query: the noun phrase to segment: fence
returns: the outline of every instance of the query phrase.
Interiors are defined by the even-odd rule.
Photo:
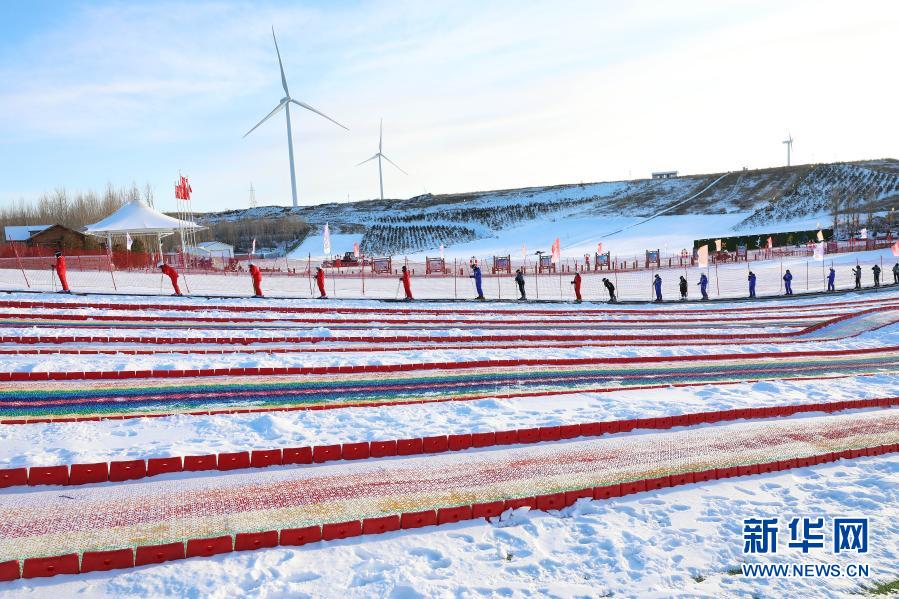
[[[862,286],[872,286],[875,263],[882,271],[881,284],[894,284],[893,262],[867,255],[864,262],[829,255],[824,261],[811,259],[808,248],[778,248],[749,253],[747,261],[711,260],[707,268],[695,267],[692,257],[671,256],[661,258],[662,268],[639,261],[611,259],[611,269],[588,270],[583,260],[563,258],[555,272],[540,272],[536,260],[513,261],[510,272],[494,272],[492,256],[476,260],[482,266],[483,290],[487,299],[512,300],[520,298],[513,271],[521,267],[525,276],[525,290],[528,299],[573,300],[572,274],[582,272],[581,292],[585,300],[604,300],[608,298],[603,278],[610,280],[620,300],[653,300],[652,281],[657,274],[662,278],[662,295],[665,300],[680,299],[680,277],[687,279],[688,299],[698,299],[700,273],[708,276],[708,293],[711,298],[745,297],[748,293],[748,272],[755,272],[757,295],[776,295],[784,293],[783,275],[790,269],[795,293],[825,291],[829,266],[835,267],[837,289],[854,288],[853,266],[862,266]],[[466,299],[475,297],[469,261],[447,260],[443,273],[422,261],[392,260],[390,272],[372,273],[370,265],[326,269],[326,292],[330,297],[391,299],[400,298],[399,270],[405,265],[411,274],[413,295],[420,299]],[[69,286],[75,291],[166,294],[171,293],[170,283],[156,267],[156,254],[84,252],[66,256]],[[234,261],[226,267],[214,262],[178,263],[172,255],[168,261],[178,266],[182,291],[194,295],[253,295],[252,285],[245,263]],[[281,258],[252,261],[263,270],[263,290],[268,296],[317,297],[319,293],[313,278],[320,261]],[[0,289],[54,291],[59,289],[51,255],[16,255],[7,248],[0,252]],[[838,252],[850,250],[848,244],[832,248]]]

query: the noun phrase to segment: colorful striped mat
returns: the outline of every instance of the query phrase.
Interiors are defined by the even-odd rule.
[[[801,458],[833,452],[899,443],[899,408],[880,411],[773,422],[748,422],[649,435],[637,435],[489,449],[448,454],[307,467],[141,481],[125,484],[0,494],[0,561],[139,546],[246,532],[277,530],[521,497],[529,497],[691,472]]]
[[[650,386],[716,384],[767,379],[822,377],[899,372],[899,348],[815,354],[811,352],[773,356],[748,355],[725,359],[700,356],[684,356],[643,361],[610,361],[605,363],[569,365],[532,364],[502,368],[494,366],[478,368],[403,370],[375,373],[308,375],[258,375],[160,379],[43,381],[0,383],[0,419],[127,416],[237,410],[317,409],[338,407],[462,400],[491,397],[506,398],[569,393],[607,391]]]

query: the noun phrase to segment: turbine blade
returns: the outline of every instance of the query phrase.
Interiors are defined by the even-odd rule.
[[[379,131],[379,153],[382,152],[383,129],[383,119],[380,120]]]
[[[345,129],[345,130],[349,130],[347,127],[336,121],[330,117],[308,105],[302,102],[292,99],[289,100],[289,101],[298,105],[319,115],[325,118],[335,124]]]
[[[357,164],[356,166],[360,166],[364,164],[377,158],[378,158],[379,154],[376,153],[376,154],[369,158]]]
[[[391,164],[399,170],[404,174],[408,175],[409,174],[387,157],[385,155],[381,154],[382,157]]]
[[[260,121],[242,137],[246,138],[252,131],[253,131],[278,112],[287,105],[287,102],[281,102],[265,117]]]
[[[276,52],[278,57],[280,72],[282,81],[282,85],[285,93],[285,96],[289,97],[289,93],[285,75],[281,58],[273,26],[272,25],[272,30],[273,38],[276,48]]]

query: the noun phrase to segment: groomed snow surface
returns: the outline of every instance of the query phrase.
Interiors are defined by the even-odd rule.
[[[863,586],[899,578],[899,456],[893,454],[643,493],[613,500],[581,501],[559,512],[508,512],[493,522],[477,521],[345,540],[187,560],[129,570],[0,583],[0,597],[394,597],[748,597],[856,597]],[[307,411],[0,426],[0,468],[285,447],[494,430],[738,408],[895,396],[899,393],[899,372],[804,381],[768,380],[736,384],[396,406]],[[837,340],[797,339],[795,343],[743,342],[709,348],[701,346],[588,347],[565,350],[478,349],[472,351],[419,349],[398,352],[258,354],[236,353],[222,357],[162,353],[154,356],[3,356],[2,370],[95,370],[185,367],[419,362],[474,358],[659,355],[899,346],[899,324],[889,324]],[[829,548],[803,553],[785,547],[790,517],[869,517],[869,554],[833,554]],[[828,564],[868,563],[870,578],[749,578],[736,571],[742,563],[800,563]],[[743,518],[779,517],[781,530],[778,555],[743,555]],[[793,306],[797,313],[827,314],[840,308],[815,308],[819,303],[877,299],[880,306],[899,299],[899,291],[766,302],[763,307]],[[120,302],[118,297],[69,298],[10,294],[3,299],[61,301],[59,313],[79,313],[61,308],[69,301]],[[484,314],[465,317],[472,323],[453,333],[470,333],[489,323],[490,310],[515,308],[514,304],[477,305]],[[713,318],[723,308],[752,308],[743,303],[656,307],[650,310],[685,309]],[[81,329],[7,326],[2,333],[29,335],[80,334]],[[190,303],[204,306],[250,304],[252,300],[159,299],[132,303]],[[236,335],[238,331],[155,329],[157,335]],[[138,335],[142,331],[93,322],[93,334]],[[662,325],[633,324],[633,329],[675,332],[680,325],[673,315]],[[695,324],[695,332],[739,333],[731,325]],[[332,331],[326,324],[312,329],[322,336],[345,334],[336,315]],[[390,305],[362,301],[341,302],[340,306],[390,309]],[[446,309],[471,306],[428,304],[396,307]],[[290,300],[288,305],[323,307],[320,301]],[[277,337],[297,331],[256,331]],[[578,310],[572,304],[539,308]],[[137,310],[133,313],[167,315],[165,311]],[[822,414],[802,414],[793,418],[821,418]],[[379,322],[376,329],[389,330],[389,323]],[[619,313],[613,320],[637,318]],[[29,491],[9,488],[0,493]],[[655,434],[638,430],[628,435]]]

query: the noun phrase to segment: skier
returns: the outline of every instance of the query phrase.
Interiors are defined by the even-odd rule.
[[[859,264],[856,267],[852,269],[854,276],[855,281],[855,285],[854,290],[861,290],[861,276],[862,270]]]
[[[60,251],[56,251],[55,256],[56,260],[52,267],[60,281],[62,288],[59,293],[71,293],[67,282],[66,269],[66,262]]]
[[[751,270],[748,275],[749,289],[749,298],[756,298],[755,286],[756,288],[756,276]]]
[[[684,276],[680,276],[679,284],[679,288],[681,296],[681,301],[686,301],[688,296],[688,284],[686,279]]]
[[[609,293],[609,299],[610,303],[614,303],[617,301],[615,293],[615,288],[613,283],[607,278],[603,278],[602,280]]]
[[[829,272],[827,278],[827,292],[835,291],[835,278],[836,274],[834,268],[830,266]]]
[[[159,261],[158,265],[161,270],[163,274],[169,277],[176,296],[182,296],[178,283],[178,279],[179,275],[175,269],[169,265]]]
[[[784,282],[785,286],[785,295],[792,295],[793,293],[791,286],[792,279],[793,277],[789,269],[787,269],[783,277]]]
[[[662,302],[662,279],[657,273],[653,281],[653,285],[655,292],[656,299],[654,300],[657,302]]]
[[[702,300],[704,301],[709,299],[707,291],[708,279],[705,273],[700,275],[700,279],[698,284],[701,289]]]
[[[897,262],[892,269],[893,274],[894,278],[894,284],[899,284],[899,262]]]
[[[576,298],[576,303],[581,303],[582,299],[581,292],[581,276],[579,272],[575,272],[574,278],[571,282],[572,285],[574,285],[574,290]]]
[[[319,299],[327,299],[327,295],[325,289],[325,273],[321,267],[317,267],[316,276],[316,280],[318,288],[320,292]]]
[[[519,301],[526,301],[525,282],[523,272],[519,267],[516,271],[515,281],[518,287],[520,294]]]
[[[400,279],[403,284],[405,295],[405,301],[412,301],[413,299],[411,288],[410,274],[406,266],[402,266],[402,275]]]
[[[879,289],[880,283],[880,278],[881,270],[880,266],[875,264],[872,268],[873,273],[874,277],[874,287]]]
[[[487,298],[484,297],[482,286],[482,276],[481,271],[478,265],[473,262],[470,266],[472,273],[468,278],[473,278],[475,283],[477,294],[476,300],[483,301]]]
[[[261,282],[262,276],[259,267],[251,263],[249,266],[249,272],[251,276],[254,292],[254,297],[260,298],[264,297],[261,288]]]

